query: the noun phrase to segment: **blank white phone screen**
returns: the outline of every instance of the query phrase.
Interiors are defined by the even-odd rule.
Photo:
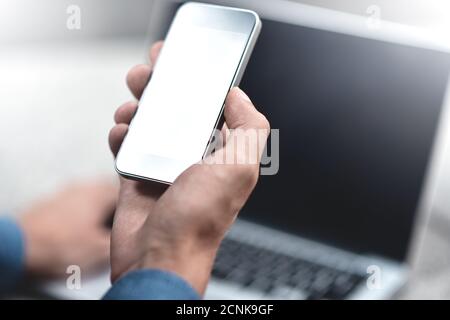
[[[201,160],[225,100],[246,47],[250,35],[236,32],[197,26],[190,21],[188,16],[178,15],[175,19],[162,50],[152,77],[139,103],[139,109],[126,140],[127,152],[178,161],[187,165],[193,164]]]

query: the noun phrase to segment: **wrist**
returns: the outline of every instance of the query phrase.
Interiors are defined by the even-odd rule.
[[[179,276],[189,283],[199,294],[203,295],[208,284],[218,247],[201,247],[197,244],[191,244],[185,243],[181,246],[175,246],[148,250],[138,262],[134,269],[157,269],[171,272]]]

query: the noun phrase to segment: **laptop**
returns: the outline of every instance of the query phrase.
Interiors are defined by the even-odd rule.
[[[263,19],[263,29],[241,85],[261,112],[266,115],[274,129],[279,129],[279,149],[271,151],[273,156],[279,155],[279,165],[276,174],[261,176],[259,183],[219,250],[206,295],[207,299],[390,299],[408,280],[412,239],[417,237],[416,223],[423,220],[429,210],[440,159],[450,67],[450,49],[408,27],[381,21],[372,26],[362,17],[280,0],[251,1],[202,1],[211,3],[248,8],[257,11]],[[150,42],[163,38],[175,11],[182,1],[154,1]],[[92,292],[104,292],[107,288],[106,281],[97,281]]]

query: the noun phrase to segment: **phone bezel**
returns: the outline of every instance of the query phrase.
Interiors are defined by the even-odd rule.
[[[248,41],[244,50],[230,86],[228,92],[234,87],[238,86],[241,81],[248,63],[262,28],[262,23],[257,13],[253,11],[239,8],[192,2],[186,2],[177,11],[176,16],[182,10],[189,6],[197,6],[203,9],[220,9],[235,12],[250,14],[254,19],[253,27],[249,35]],[[115,163],[115,169],[119,175],[128,179],[150,181],[170,185],[174,182],[172,179],[162,178],[148,177],[131,172],[133,170],[121,170],[118,163],[121,154],[121,150],[118,151]],[[224,123],[224,113],[225,101],[224,101],[221,108],[214,126],[212,130],[203,154],[202,159],[207,155],[210,147],[210,142],[214,134],[214,130],[218,129],[220,125]],[[171,24],[170,29],[175,21],[175,17]],[[130,130],[132,127],[132,120],[130,124]],[[123,143],[127,142],[125,136]]]

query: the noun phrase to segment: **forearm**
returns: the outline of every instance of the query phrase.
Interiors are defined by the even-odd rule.
[[[6,218],[0,218],[0,295],[6,293],[14,288],[20,280],[23,274],[24,264],[24,244],[22,231],[16,223],[12,219]]]

